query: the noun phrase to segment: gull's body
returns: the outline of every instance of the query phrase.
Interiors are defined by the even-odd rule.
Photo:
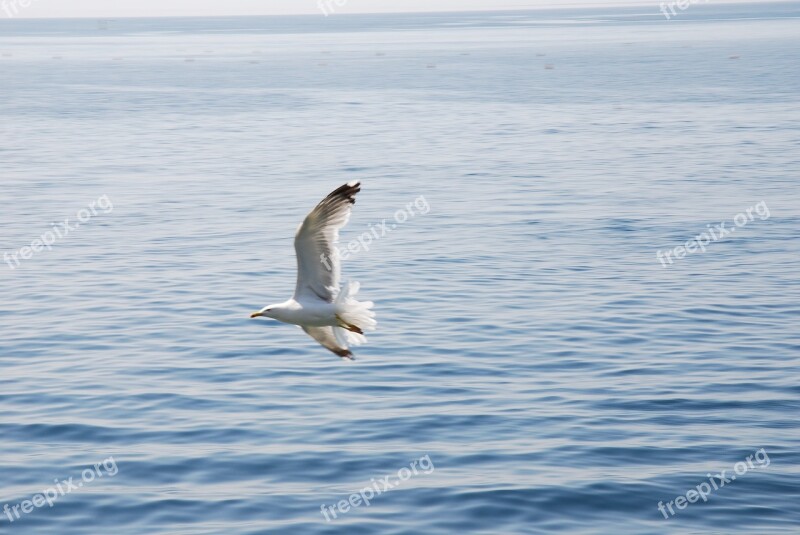
[[[360,190],[360,182],[351,182],[339,188],[327,196],[306,218],[295,233],[295,245],[298,267],[298,278],[294,296],[285,302],[265,307],[250,317],[265,317],[300,326],[308,334],[322,345],[342,358],[353,359],[349,346],[367,342],[363,330],[374,330],[376,323],[371,302],[358,302],[354,298],[359,288],[358,282],[340,287],[341,262],[336,248],[339,230],[348,222],[355,196]]]

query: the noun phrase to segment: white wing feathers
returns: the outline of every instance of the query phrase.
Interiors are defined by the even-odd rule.
[[[360,190],[360,182],[355,181],[345,184],[331,193],[316,206],[299,227],[295,236],[295,246],[298,265],[298,276],[294,299],[299,300],[303,298],[319,299],[332,303],[339,291],[341,267],[340,259],[336,247],[339,237],[339,230],[346,225],[350,217],[352,206],[355,202],[355,196]],[[326,347],[333,350],[331,346],[337,346],[332,332],[321,332],[330,328],[315,328],[309,328],[306,332]]]
[[[324,347],[328,349],[340,357],[352,360],[354,360],[352,352],[344,345],[343,345],[338,342],[334,332],[334,327],[315,327],[303,326],[302,329]]]

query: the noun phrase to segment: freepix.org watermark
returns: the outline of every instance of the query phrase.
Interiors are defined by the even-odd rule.
[[[51,223],[52,230],[48,230],[38,238],[32,241],[30,246],[25,246],[11,253],[4,252],[3,259],[12,271],[20,266],[22,260],[27,260],[44,249],[51,250],[53,245],[59,240],[64,238],[100,213],[98,209],[102,210],[103,215],[113,211],[113,204],[107,195],[103,195],[90,203],[87,207],[78,211],[75,216],[76,221],[67,217],[62,223]]]
[[[9,18],[13,18],[19,14],[23,10],[29,7],[39,0],[2,0],[0,3],[0,10]]]
[[[46,503],[51,509],[59,498],[78,490],[86,484],[93,482],[97,478],[103,478],[105,474],[113,478],[119,471],[115,461],[112,456],[83,470],[79,481],[75,482],[73,477],[61,481],[54,479],[55,485],[48,488],[26,500],[12,506],[7,503],[3,508],[4,517],[0,514],[0,520],[8,519],[12,523],[21,519],[22,515],[31,513],[38,508],[42,508]]]
[[[712,242],[718,241],[732,234],[738,228],[743,227],[755,219],[753,212],[763,221],[769,218],[771,214],[766,202],[762,201],[757,204],[736,215],[733,219],[733,225],[727,226],[725,221],[715,226],[708,224],[706,230],[683,245],[674,248],[665,252],[657,250],[657,257],[664,268],[673,263],[673,254],[676,259],[682,259],[688,254],[692,254],[698,251],[705,252],[708,245]]]
[[[397,471],[396,476],[388,475],[378,480],[372,477],[371,484],[352,494],[348,497],[331,506],[323,504],[320,509],[322,514],[327,522],[337,519],[339,514],[345,514],[352,509],[363,505],[370,506],[373,499],[387,491],[397,488],[404,482],[421,473],[427,475],[432,473],[435,469],[434,465],[428,454],[416,460],[412,461],[408,467],[404,467]]]
[[[677,16],[676,5],[681,11],[685,11],[691,5],[699,3],[701,0],[673,0],[669,2],[662,2],[660,5],[660,10],[667,20],[671,20],[671,16]],[[704,3],[709,0],[702,0]]]
[[[710,494],[731,483],[736,480],[738,476],[742,476],[750,470],[770,466],[770,460],[766,450],[762,448],[750,455],[745,460],[735,463],[733,468],[734,474],[727,475],[727,469],[715,475],[708,473],[709,482],[704,482],[689,490],[684,495],[680,495],[665,504],[660,500],[657,507],[666,520],[677,513],[673,507],[673,503],[678,510],[682,510],[701,499],[706,503]]]
[[[372,242],[381,239],[401,225],[418,214],[425,215],[429,213],[431,208],[424,195],[420,195],[414,201],[410,202],[403,208],[396,211],[394,215],[394,223],[389,223],[387,218],[377,225],[369,224],[369,230],[363,233],[357,238],[350,241],[345,250],[335,246],[331,255],[324,253],[320,254],[320,260],[328,271],[332,271],[332,261],[337,259],[346,260],[352,255],[364,251],[368,251]]]
[[[335,12],[335,7],[343,7],[347,2],[347,0],[318,0],[317,5],[320,10],[326,17]]]

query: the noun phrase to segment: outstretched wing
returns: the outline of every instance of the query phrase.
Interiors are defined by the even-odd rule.
[[[303,326],[302,329],[323,346],[331,351],[340,357],[345,358],[350,360],[354,360],[352,352],[348,349],[339,345],[334,334],[333,327],[329,326],[323,327],[311,327]]]
[[[303,297],[320,299],[331,303],[339,289],[341,268],[338,252],[335,246],[338,242],[339,230],[346,225],[350,217],[352,206],[355,202],[355,196],[360,190],[360,182],[354,181],[340,187],[331,193],[317,205],[298,228],[295,238],[295,246],[298,265],[298,278],[294,297],[296,301]]]

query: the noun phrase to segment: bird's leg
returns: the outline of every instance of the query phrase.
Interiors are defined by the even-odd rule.
[[[339,323],[339,327],[343,328],[349,331],[362,335],[364,334],[362,329],[355,325],[348,323],[341,318],[337,313],[336,318]]]

